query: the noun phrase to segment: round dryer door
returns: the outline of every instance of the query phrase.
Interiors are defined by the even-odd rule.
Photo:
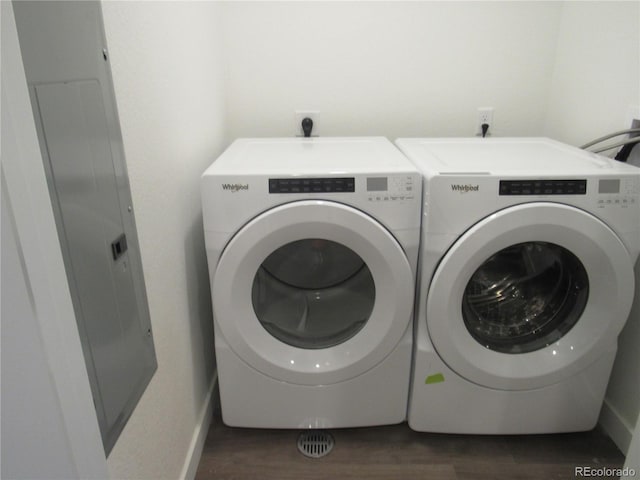
[[[583,369],[613,346],[629,314],[634,293],[633,263],[624,245],[611,229],[595,217],[577,208],[552,203],[530,203],[504,209],[479,222],[458,239],[443,258],[433,277],[428,294],[426,316],[430,337],[440,357],[458,374],[475,383],[493,388],[509,390],[531,389],[555,383]]]
[[[255,369],[274,378],[292,383],[314,385],[340,382],[364,373],[381,361],[397,346],[411,322],[414,288],[414,278],[406,256],[395,238],[378,222],[354,208],[328,201],[299,201],[279,206],[260,215],[247,224],[233,237],[222,254],[215,273],[213,291],[215,319],[223,336],[235,353]]]

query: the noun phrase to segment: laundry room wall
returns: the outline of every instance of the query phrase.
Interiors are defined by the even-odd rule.
[[[294,110],[318,110],[318,135],[383,135],[393,139],[402,136],[471,136],[475,134],[478,107],[490,106],[495,108],[493,134],[498,135],[540,135],[543,129],[561,13],[561,2],[227,2],[224,6],[224,37],[228,90],[227,116],[230,137],[251,136],[289,136],[294,134]]]
[[[640,119],[640,2],[565,2],[562,7],[557,50],[545,130],[547,135],[572,144],[579,145],[612,132],[630,127],[632,115]],[[620,336],[618,354],[609,385],[600,421],[609,434],[623,452],[627,451],[640,409],[640,302],[640,263],[636,268],[636,292],[635,301],[629,320]]]
[[[190,478],[199,459],[198,449],[208,428],[208,414],[214,376],[213,334],[211,305],[202,226],[199,177],[226,145],[220,26],[220,5],[216,2],[107,2],[102,3],[106,35],[136,217],[158,364],[158,369],[107,461],[112,478],[161,479]]]
[[[558,41],[545,124],[545,133],[570,144],[580,145],[609,133],[629,128],[632,114],[640,116],[640,2],[562,2]]]

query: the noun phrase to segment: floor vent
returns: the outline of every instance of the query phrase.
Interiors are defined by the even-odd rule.
[[[332,435],[328,432],[321,430],[311,430],[302,432],[298,438],[297,445],[300,452],[304,455],[311,458],[319,458],[327,455],[332,449],[334,445],[334,440]]]

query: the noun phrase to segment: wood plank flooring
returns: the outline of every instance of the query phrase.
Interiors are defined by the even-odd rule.
[[[229,428],[222,423],[219,412],[216,410],[196,476],[196,480],[293,480],[418,479],[441,480],[502,480],[575,479],[574,468],[578,466],[621,468],[625,458],[610,439],[598,428],[591,432],[572,434],[517,436],[475,436],[432,434],[413,432],[406,424],[378,427],[330,430],[335,439],[335,447],[326,457],[312,460],[299,453],[295,444],[300,431]],[[604,476],[587,478],[616,478]]]

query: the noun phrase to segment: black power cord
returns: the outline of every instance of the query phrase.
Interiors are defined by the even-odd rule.
[[[306,117],[302,120],[301,125],[304,135],[304,137],[310,137],[313,127],[313,121],[310,117]]]
[[[628,143],[624,145],[623,145],[614,158],[614,159],[619,161],[626,162],[631,153],[631,152],[637,144],[632,143]]]
[[[633,136],[622,141],[602,147],[598,147],[592,152],[596,153],[600,153],[619,147],[623,147],[616,153],[615,160],[626,162],[635,145],[640,144],[640,136]],[[585,149],[596,145],[617,136],[628,134],[640,134],[640,128],[632,127],[632,128],[614,132],[596,139],[581,146],[580,148]]]
[[[485,123],[484,122],[481,126],[482,136],[482,138],[485,138],[488,132],[489,128],[489,124]]]

